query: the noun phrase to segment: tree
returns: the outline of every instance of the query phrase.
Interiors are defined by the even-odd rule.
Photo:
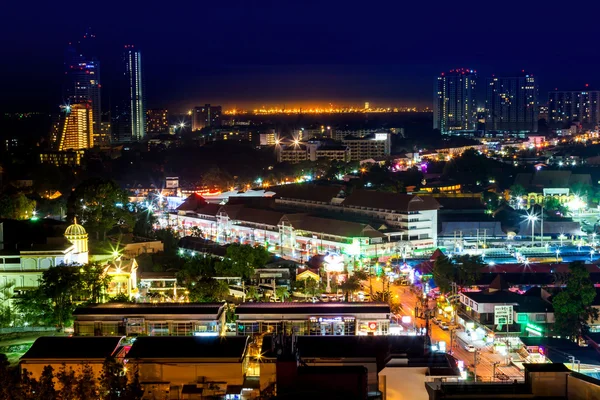
[[[134,216],[125,206],[128,202],[128,195],[126,191],[121,189],[114,181],[95,178],[84,181],[72,192],[68,202],[69,208],[69,217],[80,216],[82,223],[89,232],[96,234],[96,238],[106,240],[106,233],[114,227],[125,225],[132,226],[134,223]]]
[[[79,297],[86,299],[93,303],[100,303],[104,298],[104,294],[109,285],[111,277],[104,273],[104,267],[97,263],[88,263],[88,264],[81,266],[79,270],[79,281],[81,286],[80,289]]]
[[[32,217],[36,206],[36,202],[26,197],[23,193],[19,193],[11,195],[5,193],[0,196],[0,218],[15,219],[19,220],[28,219]]]
[[[98,389],[97,384],[92,368],[89,364],[85,364],[82,366],[82,370],[77,380],[75,388],[75,392],[77,397],[82,400],[93,399]]]
[[[185,260],[185,262],[176,275],[179,284],[186,287],[204,277],[214,277],[216,274],[216,262],[215,258],[209,257],[190,257]]]
[[[103,399],[108,400],[118,399],[127,391],[127,376],[122,365],[116,361],[113,357],[108,357],[103,364],[102,372],[99,380],[100,386],[100,392]]]
[[[222,276],[238,276],[247,279],[251,278],[254,274],[254,269],[262,267],[266,264],[270,256],[264,247],[260,246],[255,246],[235,244],[232,244],[227,247],[225,259],[216,265],[216,273]]]
[[[54,385],[54,370],[52,366],[46,365],[43,369],[42,373],[39,380],[39,394],[35,397],[42,400],[56,400],[56,391]]]
[[[10,302],[13,296],[12,293],[12,289],[15,285],[14,281],[10,281],[1,285],[0,286],[0,327],[9,326],[14,320],[15,315],[14,314]]]
[[[571,262],[569,266],[570,273],[566,281],[566,287],[553,298],[552,304],[554,308],[555,320],[554,330],[561,335],[567,336],[574,340],[580,337],[588,331],[588,321],[597,319],[599,315],[597,310],[591,306],[597,293],[590,278],[590,275],[584,263],[580,261]]]
[[[143,237],[150,238],[154,236],[154,231],[153,226],[157,221],[157,217],[148,209],[137,212],[136,217],[135,224],[133,230],[133,234],[137,236]]]
[[[128,400],[141,400],[143,396],[143,390],[140,382],[139,375],[139,371],[137,365],[134,365],[132,374],[130,374],[132,378],[130,382],[128,383],[125,398]]]
[[[39,383],[36,379],[32,377],[32,373],[27,370],[28,369],[23,369],[21,376],[20,388],[22,392],[22,394],[25,399],[37,399],[40,393],[39,388]]]
[[[356,274],[351,277],[341,284],[341,288],[345,293],[346,300],[348,301],[349,298],[351,294],[360,289],[361,285],[360,286],[360,281],[356,276]]]
[[[285,302],[286,299],[290,297],[290,293],[287,287],[283,286],[280,286],[276,288],[275,293],[277,299],[281,299],[281,302]]]
[[[519,198],[525,195],[526,194],[526,190],[525,189],[522,185],[518,184],[513,184],[509,189],[510,193],[512,197]]]
[[[436,285],[439,289],[441,293],[446,293],[451,291],[451,285],[454,281],[455,277],[455,268],[453,263],[451,259],[445,256],[441,255],[434,261],[433,272],[433,279]]]
[[[566,209],[560,202],[557,198],[553,197],[546,197],[544,201],[544,209],[548,211],[557,211],[564,215],[565,213],[566,215]]]
[[[253,286],[251,286],[247,288],[246,293],[246,299],[258,300],[261,296],[257,289]]]
[[[191,302],[218,302],[223,300],[229,295],[229,289],[225,281],[211,278],[202,278],[196,282],[192,282],[189,286],[186,287],[189,292],[188,297]]]
[[[461,287],[471,286],[475,284],[480,276],[481,270],[485,265],[482,260],[480,256],[472,255],[463,255],[456,260],[457,265],[455,282]]]
[[[163,242],[164,248],[164,254],[171,256],[176,256],[178,247],[179,239],[177,234],[172,229],[166,228],[168,229],[159,229],[154,232],[154,236],[158,239]]]
[[[43,272],[39,287],[26,293],[15,300],[15,305],[22,315],[24,320],[35,325],[55,325],[60,328],[70,324],[75,306],[75,301],[82,300],[97,302],[103,300],[103,295],[110,281],[110,277],[104,274],[104,269],[99,264],[91,263],[79,267],[62,265],[51,267]]]
[[[62,364],[61,368],[60,368],[58,373],[56,374],[57,380],[60,385],[60,399],[64,400],[68,400],[75,399],[76,393],[77,378],[75,375],[75,373],[71,367],[67,370],[66,365]]]

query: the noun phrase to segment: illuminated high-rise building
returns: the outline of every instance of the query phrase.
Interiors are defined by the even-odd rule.
[[[443,73],[436,78],[434,88],[434,129],[440,130],[442,134],[464,134],[473,133],[477,128],[476,87],[476,71],[469,69],[455,69],[447,73]]]
[[[93,132],[100,133],[101,111],[101,93],[100,70],[100,64],[95,55],[94,43],[95,41],[95,35],[88,30],[84,36],[76,42],[69,43],[65,55],[65,77],[63,89],[64,100],[66,104],[87,104],[91,106],[93,117]]]
[[[80,103],[82,104],[74,104],[63,107],[64,115],[60,124],[57,140],[57,151],[80,150],[91,148],[94,144],[93,139],[93,113],[91,104]]]
[[[594,90],[578,91],[553,91],[549,93],[548,110],[548,121],[549,125],[555,128],[562,128],[567,127],[572,123],[580,123],[584,129],[594,129],[600,125],[600,91]]]
[[[532,75],[523,72],[520,76],[504,77],[494,77],[486,79],[486,100],[485,115],[486,131],[492,131],[518,133],[537,132],[538,128],[538,116],[539,112],[538,95],[538,86],[536,78]]]
[[[210,104],[206,104],[202,107],[195,107],[192,112],[192,131],[196,131],[206,127],[212,127],[221,125],[222,106],[211,106]]]
[[[123,142],[140,141],[144,139],[146,135],[146,118],[145,91],[143,78],[141,52],[135,49],[133,45],[126,45],[123,55],[123,65],[124,69],[121,82],[119,83],[120,89],[119,101],[113,114],[113,134],[116,141]]]
[[[166,133],[169,132],[168,114],[168,110],[164,109],[148,109],[146,114],[147,120],[147,132],[150,134]]]

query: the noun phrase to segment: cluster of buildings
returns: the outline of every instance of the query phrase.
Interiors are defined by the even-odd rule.
[[[177,208],[177,212],[169,215],[169,224],[185,234],[198,227],[206,238],[219,243],[261,244],[274,253],[288,258],[307,261],[314,254],[336,253],[343,256],[346,261],[359,257],[384,259],[407,251],[432,249],[437,244],[437,215],[439,204],[432,196],[389,193],[356,189],[351,193],[346,193],[341,186],[288,185],[272,188],[274,196],[258,198],[229,196],[227,204],[212,204],[198,194],[193,194]]]
[[[278,162],[286,162],[294,164],[305,161],[316,161],[320,159],[327,159],[331,161],[339,161],[343,162],[358,161],[373,158],[377,159],[389,157],[391,153],[391,137],[392,133],[384,130],[377,130],[376,132],[367,134],[363,136],[349,134],[339,140],[334,140],[330,138],[312,138],[306,141],[294,140],[288,142],[279,140],[275,140],[275,146]],[[267,139],[265,142],[269,143]]]
[[[101,99],[102,85],[100,63],[96,56],[94,33],[88,32],[81,39],[68,45],[66,53],[63,87],[63,96],[65,103],[61,108],[61,112],[52,125],[50,149],[41,153],[40,161],[47,164],[76,166],[80,164],[82,152],[95,146],[105,146],[113,142],[130,142],[143,140],[147,133],[147,118],[151,118],[153,131],[164,129],[165,113],[153,111],[147,114],[145,99],[145,88],[143,74],[141,52],[132,45],[125,45],[122,54],[121,75],[116,84],[119,99],[114,103],[114,109],[107,113],[103,113]]]
[[[84,227],[76,221],[65,229],[61,222],[49,220],[28,221],[2,220],[0,224],[0,286],[7,287],[11,295],[17,296],[38,287],[43,273],[52,267],[62,265],[71,265],[75,267],[93,261],[97,261],[105,265],[105,273],[112,278],[106,293],[107,296],[125,295],[130,297],[137,293],[139,280],[136,257],[144,253],[154,253],[164,250],[160,241],[133,241],[123,238],[116,246],[118,254],[89,254],[88,235]]]
[[[83,364],[88,364],[96,375],[100,375],[104,358],[113,357],[124,364],[126,372],[137,371],[144,394],[142,398],[198,399],[202,398],[237,399],[272,398],[276,395],[288,398],[314,398],[393,399],[429,400],[426,382],[458,381],[460,372],[454,359],[444,354],[430,352],[422,337],[377,336],[357,337],[296,336],[272,334],[254,338],[242,336],[220,338],[196,336],[138,337],[132,342],[121,336],[93,337],[41,337],[20,360],[20,368],[25,368],[38,379],[45,365],[52,365],[57,371],[63,364],[79,375]]]
[[[586,89],[573,91],[549,91],[547,106],[540,106],[540,102],[537,76],[523,72],[508,76],[493,76],[485,79],[485,108],[478,108],[477,85],[481,82],[475,70],[462,68],[443,73],[436,78],[434,88],[434,128],[446,135],[470,135],[483,130],[488,133],[504,136],[520,136],[538,132],[538,120],[543,117],[547,120],[548,127],[559,132],[574,125],[580,129],[595,129],[600,123],[600,92]]]

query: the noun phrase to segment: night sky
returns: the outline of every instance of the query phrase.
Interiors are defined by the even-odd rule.
[[[600,88],[600,49],[597,44],[598,30],[597,17],[600,6],[594,1],[576,2],[576,8],[563,3],[534,1],[410,1],[259,1],[247,0],[211,1],[133,1],[37,2],[5,2],[0,13],[0,106],[2,111],[51,111],[60,103],[63,54],[67,42],[78,39],[90,25],[96,35],[102,69],[103,102],[106,109],[111,98],[111,80],[119,70],[119,55],[124,44],[134,44],[142,50],[148,107],[166,107],[183,110],[197,104],[209,103],[243,107],[266,105],[357,105],[369,100],[374,106],[401,105],[431,106],[433,77],[442,71],[461,66],[476,69],[481,77],[526,70],[540,78],[540,99],[545,101],[549,89],[580,89],[588,82],[592,88]],[[557,9],[553,3],[566,5]]]

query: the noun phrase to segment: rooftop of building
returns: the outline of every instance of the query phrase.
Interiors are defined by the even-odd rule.
[[[332,185],[300,184],[292,184],[288,185],[284,185],[272,187],[269,189],[276,193],[275,197],[325,203],[330,203],[332,198],[338,197],[338,196],[344,189],[342,186]]]
[[[112,355],[119,346],[122,337],[118,336],[90,337],[82,337],[78,336],[70,337],[48,336],[44,336],[36,339],[32,346],[20,359],[24,361],[32,360],[71,359],[80,359],[89,360],[96,359],[103,360]]]
[[[413,195],[367,190],[356,189],[343,200],[343,206],[358,207],[403,212],[415,211],[436,210],[440,208],[440,205],[434,197],[425,195]]]
[[[284,303],[243,303],[236,307],[236,314],[240,315],[251,314],[275,314],[279,315],[286,314],[311,314],[315,315],[324,314],[341,314],[364,313],[373,313],[390,314],[390,306],[386,303],[365,302],[347,303],[300,303],[286,302]]]
[[[568,188],[576,183],[591,184],[592,182],[590,174],[575,174],[567,170],[541,170],[534,173],[518,173],[515,179],[515,183],[522,186],[527,189],[560,188]]]
[[[129,359],[172,359],[176,358],[195,359],[213,359],[223,358],[241,360],[245,353],[249,338],[244,336],[216,337],[188,336],[149,336],[145,337],[138,337],[133,344],[126,357]]]
[[[154,315],[171,314],[198,314],[203,315],[218,314],[223,310],[225,303],[104,303],[102,304],[92,304],[76,308],[73,313],[74,316],[91,315],[146,315],[150,314]]]

